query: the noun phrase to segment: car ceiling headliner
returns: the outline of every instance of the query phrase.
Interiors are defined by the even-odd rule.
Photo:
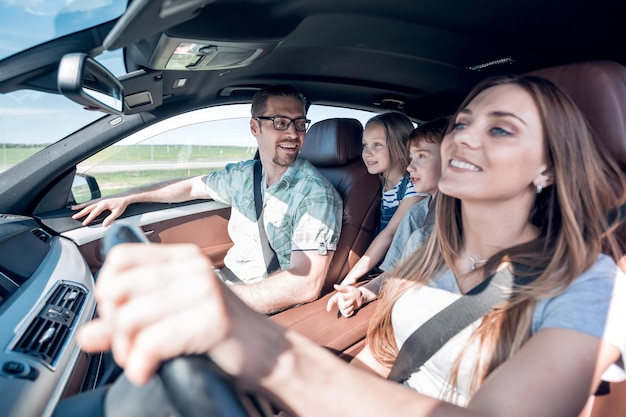
[[[160,71],[156,74],[163,79],[163,95],[173,101],[224,103],[249,100],[250,92],[228,95],[220,94],[224,88],[290,82],[299,87],[312,102],[352,105],[372,109],[384,98],[402,101],[407,114],[424,119],[451,112],[458,101],[477,80],[489,74],[509,72],[520,73],[539,68],[584,60],[607,59],[626,64],[626,49],[621,46],[626,26],[617,11],[617,1],[547,0],[527,0],[523,2],[448,0],[427,1],[409,0],[206,0],[193,0],[196,5],[207,4],[189,21],[167,28],[175,19],[160,19],[144,10],[114,27],[104,42],[108,47],[118,47],[143,38],[126,49],[127,69],[131,71],[146,68],[157,40],[154,34],[164,30],[168,35],[199,40],[238,42],[276,42],[276,47],[266,56],[249,66],[225,71]],[[84,36],[81,44],[67,42],[39,73],[23,74],[19,77],[0,76],[0,91],[9,91],[19,85],[30,84],[42,89],[51,88],[56,60],[64,53],[77,50],[93,50],[112,26],[108,25],[95,36]],[[182,76],[189,76],[188,86],[184,90],[173,92],[169,87],[173,80]],[[490,66],[480,71],[467,68],[503,58],[511,58],[513,63]],[[133,2],[157,11],[163,0]],[[140,83],[131,88],[141,90]]]

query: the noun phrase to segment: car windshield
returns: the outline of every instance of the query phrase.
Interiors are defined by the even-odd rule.
[[[45,147],[103,116],[100,112],[88,111],[60,94],[53,94],[32,90],[19,90],[9,93],[0,95],[0,172],[12,167]],[[92,0],[88,1],[76,0],[0,0],[0,60],[47,41],[109,21],[120,16],[126,8],[127,0]],[[117,76],[125,73],[121,50],[104,53],[96,58]]]
[[[104,116],[101,112],[87,110],[63,95],[28,89],[21,89],[0,95],[0,174],[50,145]],[[95,0],[91,1],[71,0],[25,0],[0,0],[0,31],[3,41],[0,45],[0,61],[29,48],[62,36],[88,28],[115,18],[122,14],[126,6],[127,0]],[[314,122],[325,118],[342,116],[358,118],[364,124],[374,113],[340,108],[312,105],[307,116]],[[95,58],[117,77],[126,74],[122,49],[106,51]],[[228,123],[228,119],[244,117],[246,126],[249,115],[249,104],[231,107],[227,116],[220,116],[223,112],[218,109],[209,110]],[[199,117],[200,113],[196,112],[193,117],[200,118],[190,124],[206,121],[206,117]],[[37,30],[33,29],[33,25],[37,25]],[[206,130],[202,136],[206,139]],[[187,136],[194,137],[188,131]],[[245,133],[244,138],[251,139]],[[205,124],[202,129],[208,129]],[[218,126],[217,122],[211,125]]]
[[[59,94],[53,94],[32,90],[20,90],[5,94],[0,94],[0,172],[12,167],[50,144],[60,140],[69,134],[104,116],[102,112],[86,110],[80,105]],[[121,50],[102,54],[96,59],[104,64],[110,71],[119,76],[124,73]]]
[[[0,60],[19,52],[53,39],[98,25],[114,19],[120,16],[126,8],[128,0],[0,0]]]

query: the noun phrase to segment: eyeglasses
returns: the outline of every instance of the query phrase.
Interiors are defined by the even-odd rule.
[[[293,119],[283,116],[255,116],[254,118],[257,120],[272,120],[274,129],[282,131],[287,130],[291,125],[293,123],[296,131],[306,131],[312,121],[304,117],[297,118]]]

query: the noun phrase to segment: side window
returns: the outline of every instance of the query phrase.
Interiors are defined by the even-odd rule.
[[[249,104],[204,109],[177,116],[149,127],[99,152],[78,165],[79,176],[96,182],[98,191],[103,197],[134,188],[170,179],[201,175],[213,170],[220,169],[229,163],[253,158],[257,148],[256,140],[249,132]],[[98,196],[91,187],[91,193],[73,191],[77,204]],[[74,191],[78,184],[74,183]]]
[[[132,135],[101,151],[79,164],[73,187],[73,202],[78,203],[87,201],[93,198],[104,197],[138,187],[170,179],[201,175],[222,168],[228,163],[252,159],[257,151],[257,140],[251,135],[249,127],[250,115],[250,104],[238,104],[203,109],[176,116],[158,123]],[[311,105],[307,115],[314,122],[333,117],[352,117],[358,119],[363,124],[376,113],[329,106]]]

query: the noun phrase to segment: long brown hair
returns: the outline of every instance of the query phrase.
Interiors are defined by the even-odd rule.
[[[468,343],[477,342],[481,353],[473,371],[471,392],[474,392],[489,373],[516,352],[531,335],[531,320],[535,302],[539,297],[563,291],[572,281],[595,263],[603,249],[615,257],[619,255],[619,247],[612,232],[617,226],[616,221],[609,225],[608,213],[623,202],[626,183],[619,167],[599,141],[595,140],[582,114],[570,98],[552,83],[544,79],[531,76],[507,76],[487,79],[475,87],[460,106],[459,111],[465,108],[481,92],[492,87],[507,84],[519,86],[530,94],[539,112],[542,124],[544,150],[549,168],[553,174],[554,183],[538,193],[528,219],[541,232],[535,240],[505,249],[492,256],[483,267],[485,277],[491,275],[503,261],[530,267],[536,273],[533,280],[524,286],[516,287],[514,297],[484,317]],[[434,231],[427,242],[410,257],[398,265],[388,276],[383,287],[378,308],[368,330],[368,342],[373,355],[382,363],[391,366],[398,352],[391,323],[391,313],[394,303],[409,287],[426,283],[432,276],[452,265],[463,249],[463,226],[461,218],[461,200],[440,193],[437,197],[437,213]],[[460,358],[449,376],[453,387],[456,383]]]

